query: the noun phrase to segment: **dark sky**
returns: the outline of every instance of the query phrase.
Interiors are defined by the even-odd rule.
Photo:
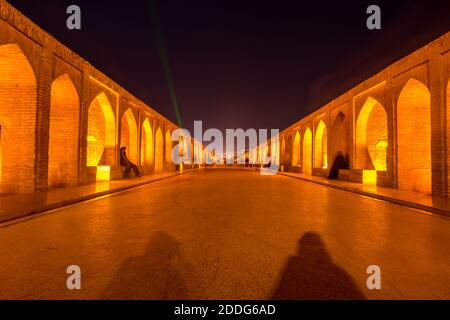
[[[402,0],[376,1],[307,1],[181,0],[157,1],[161,27],[165,40],[183,121],[188,130],[192,128],[194,120],[203,120],[205,128],[284,128],[378,71],[450,30],[450,1],[406,1]],[[8,0],[39,25],[139,98],[176,123],[154,33],[154,25],[148,0],[107,1],[103,0]],[[69,31],[66,27],[66,7],[71,4],[80,5],[82,12],[82,31]],[[366,8],[371,4],[378,4],[382,10],[382,30],[371,31],[366,28]]]

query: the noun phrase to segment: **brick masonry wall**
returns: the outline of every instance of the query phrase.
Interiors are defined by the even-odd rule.
[[[88,172],[88,150],[92,150],[92,143],[88,141],[88,126],[99,138],[99,144],[104,146],[104,127],[101,113],[90,112],[89,108],[95,97],[102,93],[107,96],[113,110],[116,124],[114,146],[105,149],[98,162],[118,166],[118,147],[120,140],[119,101],[125,100],[132,104],[136,120],[142,111],[156,123],[163,127],[175,129],[176,125],[142,102],[68,48],[44,31],[4,0],[0,0],[0,52],[9,50],[9,45],[16,45],[20,53],[12,59],[1,61],[4,65],[0,71],[0,112],[1,138],[0,163],[2,168],[0,176],[1,181],[0,192],[30,192],[47,189],[49,184],[55,186],[82,184],[91,181]],[[63,115],[51,110],[52,101],[56,104],[66,104],[60,101],[56,103],[57,97],[52,97],[52,83],[61,76],[69,76],[79,96],[79,104],[77,112],[70,108],[66,108],[66,118],[70,125],[65,131],[71,135],[66,140],[67,153],[63,158],[61,148],[52,148],[51,132],[55,132],[51,118],[63,120]],[[13,68],[20,57],[20,67],[15,70],[26,69],[31,72],[23,72],[14,76],[15,81],[7,80],[7,70]],[[135,159],[138,163],[141,130],[137,127],[137,136],[134,140],[136,153]],[[30,77],[31,73],[35,78],[35,84],[25,84],[20,77]],[[16,137],[21,143],[13,142],[9,128],[13,128]],[[165,147],[163,138],[158,153],[164,154]],[[8,115],[13,115],[17,121],[8,122]],[[92,123],[99,124],[94,130]],[[60,140],[55,133],[55,142]],[[175,168],[167,164],[167,169]],[[93,119],[88,118],[93,113]],[[75,167],[77,172],[74,178]],[[8,138],[9,143],[4,142]]]
[[[449,186],[450,178],[449,170],[450,162],[447,155],[450,150],[450,145],[447,140],[450,132],[448,123],[449,101],[448,86],[450,71],[450,31],[444,35],[381,71],[335,99],[304,118],[299,120],[281,132],[282,136],[309,125],[313,121],[334,114],[345,105],[351,106],[347,112],[345,125],[346,139],[345,144],[350,154],[352,171],[359,167],[355,156],[357,152],[355,127],[358,114],[368,97],[376,99],[386,111],[386,120],[384,126],[377,120],[370,122],[368,127],[370,145],[367,157],[374,159],[377,152],[379,156],[386,152],[387,160],[387,172],[377,174],[379,185],[398,188],[405,174],[399,174],[398,160],[401,147],[399,149],[397,114],[399,95],[410,79],[415,79],[424,85],[430,93],[429,130],[431,135],[423,134],[417,140],[415,150],[423,149],[422,145],[426,143],[431,145],[430,157],[431,161],[427,170],[422,162],[426,161],[426,157],[419,157],[418,151],[413,156],[417,158],[416,167],[416,174],[411,174],[412,179],[418,182],[405,187],[409,190],[428,191],[422,187],[426,170],[431,171],[431,193],[436,196],[448,196],[450,192]],[[387,150],[382,150],[380,144],[377,150],[375,141],[386,126],[387,130]],[[328,150],[336,150],[342,148],[340,139],[332,137],[328,134]],[[409,140],[416,139],[417,134],[410,133]],[[410,120],[412,126],[418,127],[417,121]],[[414,109],[414,102],[406,107]],[[349,173],[350,177],[359,175]],[[427,124],[419,123],[423,128]],[[423,117],[419,122],[427,118]]]

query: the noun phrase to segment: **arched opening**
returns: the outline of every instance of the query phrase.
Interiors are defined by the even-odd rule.
[[[314,168],[327,168],[328,164],[327,147],[327,129],[325,124],[321,119],[316,130],[314,148],[315,152],[314,153]]]
[[[284,136],[282,139],[280,153],[280,160],[281,164],[285,166],[287,165],[286,156],[286,144]]]
[[[307,128],[304,134],[303,141],[303,147],[302,145],[303,153],[302,161],[303,163],[303,173],[305,174],[312,175],[312,134],[311,129]]]
[[[167,129],[165,136],[165,147],[166,145],[165,154],[165,161],[169,164],[173,163],[172,162],[172,147],[171,132],[168,130]],[[187,153],[187,150],[186,151]]]
[[[121,120],[120,143],[121,147],[125,146],[127,151],[127,156],[132,163],[137,163],[138,151],[137,127],[136,123],[135,118],[131,109],[127,109],[127,111],[123,115]]]
[[[331,143],[330,146],[332,149],[332,156],[335,157],[338,152],[341,152],[344,156],[347,152],[346,145],[347,141],[347,137],[345,127],[345,115],[341,112],[339,112],[333,122],[332,126],[332,130],[330,135],[330,139]]]
[[[164,144],[162,132],[160,128],[158,128],[155,135],[155,172],[161,172],[163,169],[164,154],[163,152]]]
[[[356,123],[356,169],[386,171],[387,169],[387,133],[387,118],[385,110],[381,104],[376,100],[370,97],[369,97],[360,111]]]
[[[0,168],[0,193],[34,192],[36,152],[35,154],[36,124],[37,84],[33,69],[18,45],[12,44],[0,45]]]
[[[116,145],[115,140],[115,117],[110,102],[104,93],[101,93],[91,102],[88,113],[87,157],[87,166],[101,166],[106,165],[113,166],[115,163],[115,149]]]
[[[431,120],[430,93],[427,87],[422,83],[414,79],[410,79],[401,92],[397,104],[397,143],[398,157],[397,161],[398,169],[398,185],[400,189],[406,189],[421,192],[431,193],[431,125]]]
[[[297,166],[300,165],[300,135],[298,131],[295,134],[293,143],[292,154],[292,164],[293,166]]]
[[[145,164],[148,165],[153,164],[153,138],[152,129],[150,123],[148,119],[145,119],[145,120],[142,125],[141,151],[141,164]]]
[[[48,183],[49,187],[59,187],[71,185],[76,185],[78,177],[78,150],[79,128],[79,97],[76,88],[67,74],[60,77],[53,82],[51,88],[50,126],[49,133],[49,152],[48,175]]]

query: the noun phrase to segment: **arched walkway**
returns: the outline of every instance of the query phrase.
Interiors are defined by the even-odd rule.
[[[280,160],[281,164],[285,166],[287,165],[286,158],[286,144],[284,136],[282,139],[280,153]]]
[[[165,136],[165,160],[167,164],[172,164],[172,147],[171,132],[168,130],[167,129]],[[187,153],[187,150],[186,151]]]
[[[347,137],[345,127],[345,115],[341,112],[339,112],[333,122],[330,137],[330,142],[331,140],[330,146],[332,150],[331,156],[332,155],[333,159],[339,151],[345,156],[347,152],[347,147],[346,142]]]
[[[410,79],[401,92],[397,104],[397,125],[398,185],[400,189],[406,189],[421,192],[431,193],[431,120],[430,93],[427,87],[422,83],[414,79]]]
[[[303,171],[301,171],[305,174],[312,175],[312,133],[311,131],[308,127],[305,131],[303,138],[303,142],[302,146],[303,154],[302,160],[303,166]]]
[[[162,132],[160,128],[158,128],[155,135],[155,172],[160,172],[163,170],[164,154],[163,152],[164,148],[164,144]]]
[[[34,192],[36,154],[35,150],[36,134],[37,83],[34,72],[28,60],[17,44],[0,45],[0,193],[27,192]]]
[[[57,79],[52,83],[51,90],[50,124],[49,135],[49,153],[48,176],[48,183],[49,187],[60,187],[77,184],[78,176],[78,150],[79,128],[79,120],[80,106],[78,93],[72,81],[69,76],[66,74]]]
[[[87,166],[111,165],[109,166],[115,165],[115,149],[116,145],[115,140],[115,134],[116,130],[115,125],[115,118],[113,110],[109,101],[105,94],[101,93],[91,102],[88,113],[87,160]]]
[[[387,118],[385,110],[381,104],[376,100],[370,97],[369,97],[360,111],[356,123],[356,169],[362,169],[383,171],[387,171]]]
[[[145,164],[148,165],[153,164],[153,135],[151,126],[149,121],[148,118],[143,122],[142,127],[141,149],[141,164]]]
[[[296,131],[294,138],[292,152],[292,164],[293,166],[297,166],[300,165],[300,135],[298,131]]]
[[[314,168],[327,168],[328,164],[328,160],[327,151],[328,153],[327,144],[327,129],[325,124],[321,119],[316,130],[314,148]]]
[[[127,156],[131,162],[137,164],[138,150],[137,127],[135,118],[133,113],[131,109],[127,109],[127,111],[123,115],[121,121],[120,144],[121,147],[125,146],[127,151]]]

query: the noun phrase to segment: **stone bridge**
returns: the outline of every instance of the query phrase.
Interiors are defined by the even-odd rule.
[[[0,170],[0,193],[25,193],[45,190],[52,187],[71,186],[122,176],[119,164],[119,146],[127,146],[128,157],[140,166],[144,174],[176,169],[171,160],[172,143],[170,134],[177,126],[134,96],[40,28],[5,1],[0,0]]]
[[[449,128],[448,119],[450,115],[450,32],[381,71],[281,132],[277,142],[272,143],[272,151],[276,156],[282,170],[302,173],[308,175],[327,177],[336,155],[340,152],[348,159],[349,169],[339,170],[339,179],[432,194],[438,196],[446,196],[450,195],[449,178]]]

